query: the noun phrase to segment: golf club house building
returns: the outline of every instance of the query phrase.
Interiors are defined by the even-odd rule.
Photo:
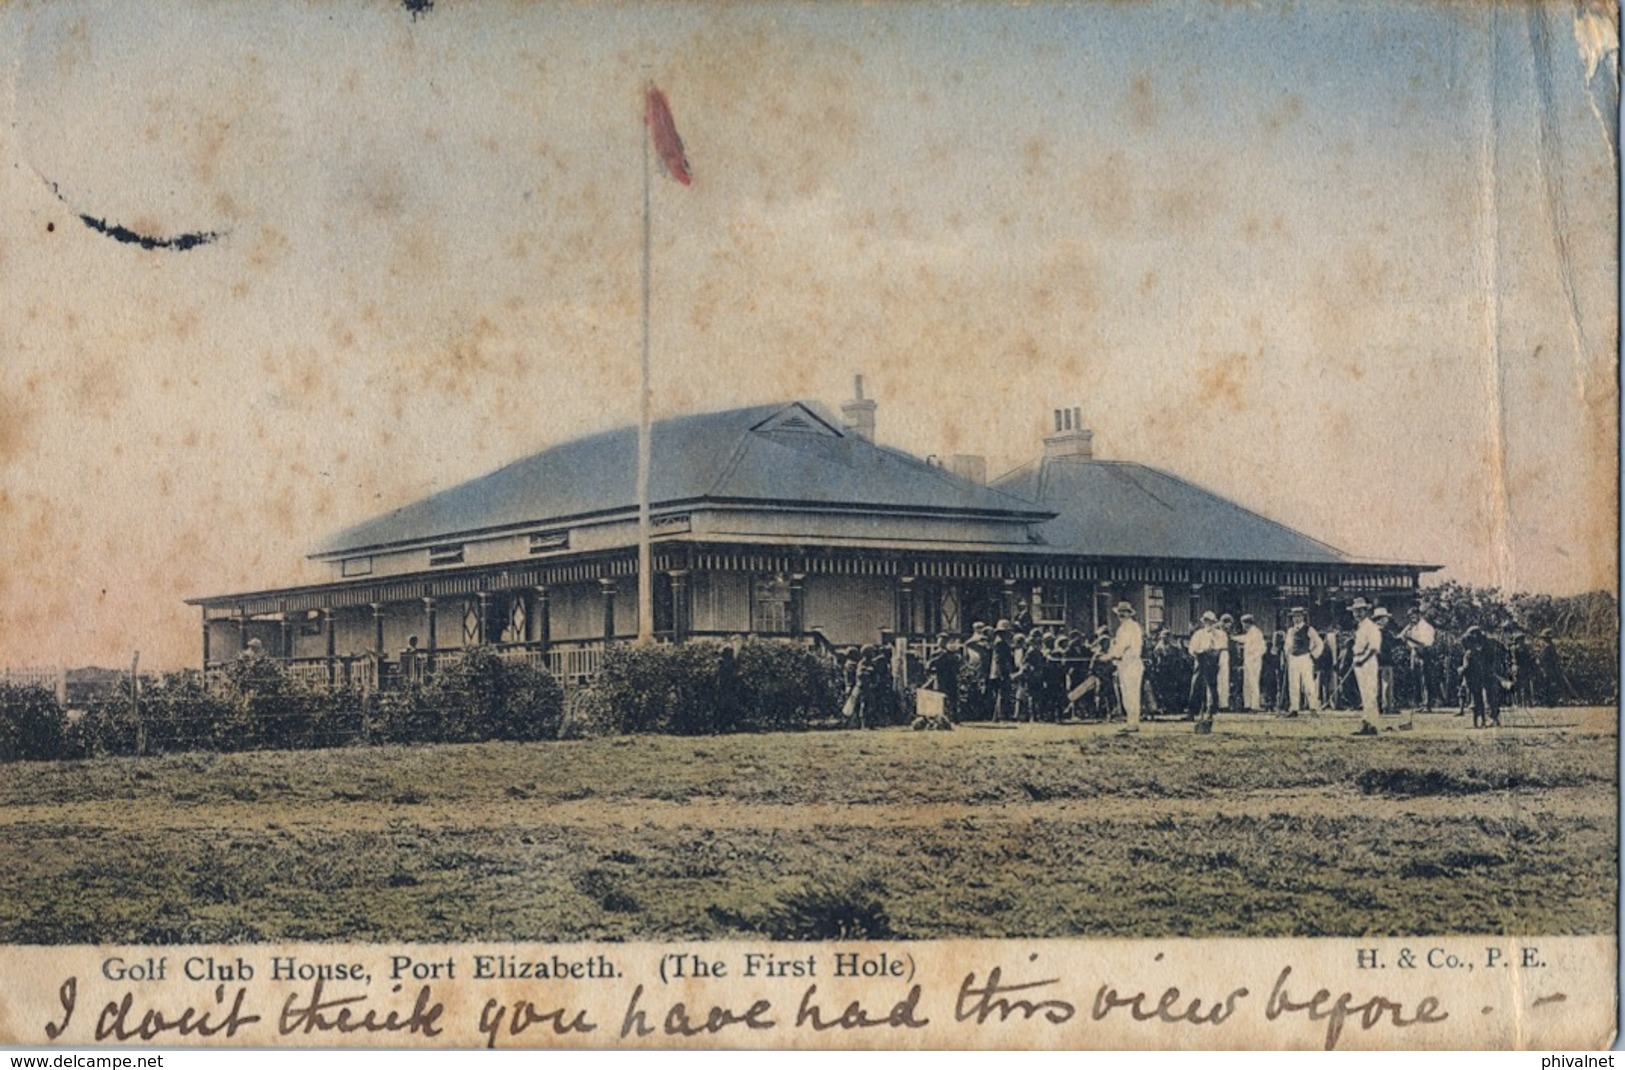
[[[1355,595],[1408,605],[1427,566],[1359,560],[1165,472],[1134,463],[1098,460],[1078,409],[1058,410],[1041,457],[989,484],[981,458],[958,455],[941,464],[875,443],[876,401],[864,398],[861,376],[839,419],[818,403],[795,401],[666,419],[652,426],[650,491],[656,639],[762,635],[833,646],[970,633],[974,622],[1013,617],[1022,602],[1035,623],[1093,630],[1120,600],[1133,603],[1142,621],[1183,635],[1206,609],[1284,624],[1288,605],[1307,604],[1316,618],[1328,618]],[[594,675],[605,647],[637,633],[636,428],[626,427],[563,443],[340,532],[311,555],[333,569],[326,584],[200,597],[204,668],[233,659],[251,644],[315,679],[370,688],[384,671],[431,671],[435,658],[478,644],[545,665],[569,684]]]

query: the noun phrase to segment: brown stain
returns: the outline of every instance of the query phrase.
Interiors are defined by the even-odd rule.
[[[405,205],[405,196],[401,176],[392,170],[376,169],[366,178],[360,193],[360,206],[376,222],[391,223],[401,215]]]
[[[1134,77],[1129,86],[1126,109],[1128,117],[1133,126],[1144,132],[1155,130],[1160,120],[1160,107],[1154,82],[1149,72],[1142,72]]]
[[[695,131],[694,142],[707,130],[705,116],[728,116],[732,136],[707,139],[716,174],[737,168],[759,179],[764,202],[771,205],[783,199],[811,197],[827,180],[828,173],[850,158],[845,147],[860,139],[866,127],[867,102],[883,92],[867,72],[863,57],[854,47],[818,35],[788,32],[773,16],[743,16],[740,9],[721,4],[697,30],[673,45],[668,70],[652,75],[668,92],[680,129]],[[781,131],[765,152],[759,131]],[[626,58],[630,71],[642,71],[642,56]]]
[[[1198,371],[1197,382],[1199,390],[1198,403],[1204,405],[1220,405],[1238,414],[1250,407],[1247,395],[1252,355],[1238,351],[1226,355]]]
[[[1302,97],[1294,92],[1286,92],[1281,98],[1279,102],[1263,116],[1262,125],[1265,132],[1272,137],[1279,134],[1285,129],[1298,121],[1302,116],[1304,108]]]
[[[110,422],[126,393],[126,387],[118,365],[107,359],[93,359],[81,365],[73,379],[71,395],[76,412]]]
[[[249,248],[246,259],[250,266],[263,271],[271,269],[283,263],[292,252],[292,244],[287,235],[277,228],[268,224],[261,224],[254,235]]]
[[[194,308],[173,309],[168,312],[166,332],[172,340],[184,342],[194,338],[201,321],[201,315],[198,309]]]
[[[1380,257],[1369,244],[1361,243],[1353,248],[1346,257],[1345,274],[1349,287],[1358,297],[1368,302],[1382,301],[1394,288],[1394,272],[1392,266]]]
[[[1022,147],[1023,172],[1030,179],[1047,179],[1050,174],[1050,160],[1051,152],[1048,141],[1042,137],[1037,135],[1027,138]]]
[[[34,438],[34,429],[38,416],[36,409],[23,403],[20,399],[12,397],[7,393],[0,392],[0,466],[24,455]]]
[[[192,169],[196,178],[205,185],[212,185],[218,177],[221,161],[234,126],[233,120],[227,116],[219,113],[211,113],[198,119],[190,132],[190,140],[192,151]]]
[[[277,393],[291,403],[315,403],[325,398],[331,389],[329,378],[329,362],[325,356],[303,350],[283,356],[263,355],[261,362],[263,372],[272,378]]]
[[[1078,178],[1072,185],[1072,190],[1087,208],[1092,222],[1108,236],[1121,236],[1132,232],[1137,212],[1139,196],[1139,178],[1123,153],[1115,150],[1099,158],[1086,161]]]
[[[285,536],[296,537],[303,535],[303,526],[298,519],[301,512],[298,506],[298,496],[290,486],[284,484],[262,500],[263,511],[261,523],[268,523],[271,528]]]
[[[216,193],[212,202],[213,209],[217,217],[224,222],[228,223],[238,221],[242,218],[243,212],[236,200],[229,192],[221,190]]]
[[[68,25],[64,43],[54,59],[58,75],[65,78],[73,75],[80,69],[90,64],[93,57],[93,48],[89,20],[83,16],[75,19]]]
[[[1191,235],[1201,229],[1215,214],[1208,200],[1205,181],[1201,184],[1193,180],[1158,190],[1153,199],[1153,211],[1178,234]]]
[[[185,227],[171,227],[153,215],[142,212],[125,225],[131,230],[140,235],[158,238],[166,238],[171,236],[173,232],[183,231]],[[106,221],[111,225],[122,221],[110,218]]]

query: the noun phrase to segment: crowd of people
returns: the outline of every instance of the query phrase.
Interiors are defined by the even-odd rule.
[[[897,722],[905,712],[894,679],[902,672],[908,685],[931,702],[925,725],[944,728],[960,720],[1010,721],[1121,720],[1123,733],[1138,732],[1142,715],[1191,719],[1197,733],[1209,733],[1219,711],[1272,713],[1289,718],[1330,708],[1362,711],[1359,735],[1375,735],[1382,727],[1410,730],[1414,711],[1448,709],[1479,727],[1498,725],[1504,705],[1553,705],[1573,696],[1549,629],[1534,637],[1515,630],[1499,638],[1473,625],[1451,642],[1414,606],[1401,619],[1383,607],[1355,597],[1341,621],[1315,628],[1301,605],[1288,609],[1286,626],[1266,632],[1253,615],[1204,612],[1188,636],[1177,636],[1157,624],[1143,631],[1133,605],[1123,601],[1113,609],[1116,627],[1102,625],[1092,633],[1027,622],[1022,605],[1011,619],[975,623],[968,638],[943,633],[921,654],[898,666],[888,646],[851,647],[844,656],[847,724],[868,727]]]

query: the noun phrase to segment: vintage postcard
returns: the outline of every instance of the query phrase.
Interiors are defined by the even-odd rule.
[[[1618,6],[1604,1],[596,3],[440,0],[13,2],[0,12],[0,812],[0,1045],[411,1047],[1603,1048],[1614,1038],[1618,917]]]

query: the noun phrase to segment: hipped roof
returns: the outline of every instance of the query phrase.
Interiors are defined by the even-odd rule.
[[[875,444],[847,431],[819,405],[798,402],[750,407],[656,421],[651,432],[650,498],[654,508],[700,502],[849,507],[870,511],[976,516],[1029,524],[1051,516],[1050,511],[964,479],[910,455]],[[563,443],[340,532],[319,548],[313,556],[329,557],[510,529],[531,528],[601,515],[624,513],[636,507],[636,427],[624,427]]]
[[[1056,512],[1040,529],[1047,545],[1055,549],[1093,556],[1319,564],[1353,563],[1346,553],[1168,473],[1141,464],[1073,458],[1042,458],[993,481],[993,487]]]

